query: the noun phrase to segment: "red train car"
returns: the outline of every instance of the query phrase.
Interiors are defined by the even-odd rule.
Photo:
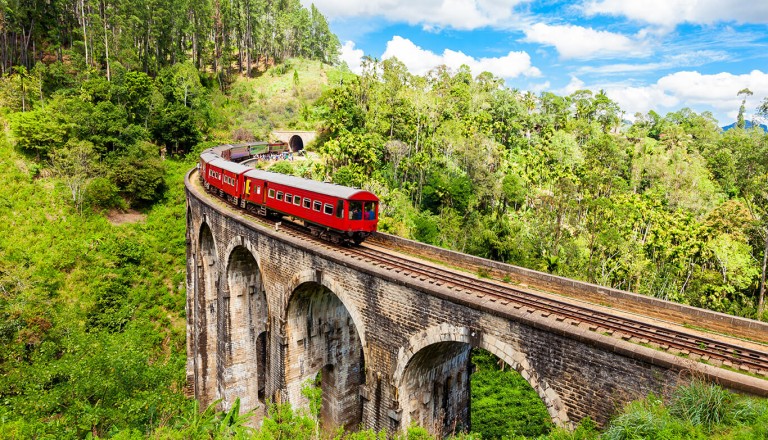
[[[263,213],[270,211],[283,215],[287,215],[300,220],[316,235],[332,232],[339,234],[341,238],[352,241],[358,244],[377,229],[379,197],[368,191],[259,170],[252,170],[245,173],[244,180],[244,207],[252,210],[257,209]]]
[[[369,191],[259,170],[224,159],[223,156],[231,157],[229,149],[234,146],[226,145],[207,150],[201,154],[199,167],[200,175],[206,189],[225,198],[233,204],[262,215],[271,213],[291,217],[302,222],[314,235],[323,236],[334,241],[345,241],[359,244],[377,229],[379,198]]]
[[[205,168],[207,169],[206,180],[210,186],[217,189],[220,195],[235,205],[239,205],[242,192],[243,192],[243,174],[253,168],[219,158],[208,163]]]
[[[200,180],[203,182],[207,190],[209,186],[208,164],[216,160],[220,159],[221,157],[207,150],[200,155],[200,159],[198,167]]]

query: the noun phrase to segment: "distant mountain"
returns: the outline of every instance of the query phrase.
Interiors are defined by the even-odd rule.
[[[737,123],[733,122],[735,123],[722,127],[722,131],[726,131],[730,129],[735,128]],[[748,120],[746,121],[745,122],[745,129],[749,129],[753,127],[753,122]],[[757,127],[762,128],[763,131],[768,132],[768,127],[764,124],[758,124]]]

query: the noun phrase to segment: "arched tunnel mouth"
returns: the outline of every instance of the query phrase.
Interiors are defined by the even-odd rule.
[[[296,135],[295,135],[290,138],[289,143],[289,147],[291,151],[291,152],[296,153],[303,150],[304,148],[304,144],[303,140],[300,136]]]
[[[408,412],[407,424],[414,423],[426,428],[437,438],[468,432],[479,434],[485,439],[513,438],[517,436],[536,437],[548,434],[554,425],[545,404],[537,393],[521,374],[488,351],[463,342],[439,342],[423,348],[412,357],[405,370],[401,384],[400,398],[404,413]]]

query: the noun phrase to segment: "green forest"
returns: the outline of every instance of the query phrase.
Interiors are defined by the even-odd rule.
[[[319,131],[304,160],[274,163],[272,170],[362,187],[382,197],[381,231],[513,264],[744,317],[768,320],[764,305],[768,230],[768,134],[758,129],[744,129],[743,105],[738,127],[723,133],[712,116],[683,109],[673,113],[627,115],[602,91],[581,90],[570,95],[536,94],[505,87],[503,80],[486,73],[473,77],[468,68],[437,68],[423,76],[411,75],[398,59],[367,59],[361,76],[337,64],[338,42],[321,13],[294,0],[175,1],[93,0],[30,2],[0,0],[0,120],[4,129],[0,142],[0,381],[0,438],[314,438],[316,416],[284,405],[269,407],[271,418],[258,433],[247,426],[247,414],[219,413],[185,397],[185,225],[183,178],[204,148],[224,143],[267,139],[274,129],[291,128]],[[587,420],[574,432],[553,429],[542,421],[540,406],[514,375],[478,353],[473,381],[473,419],[482,431],[455,438],[543,437],[548,438],[766,438],[768,406],[701,383],[681,388],[670,403],[652,395],[629,406],[601,433]],[[376,439],[384,433],[336,433],[336,438]],[[428,438],[426,431],[412,426],[403,438]],[[529,404],[494,405],[497,398]],[[768,117],[768,97],[757,112]],[[697,413],[695,402],[712,402]]]

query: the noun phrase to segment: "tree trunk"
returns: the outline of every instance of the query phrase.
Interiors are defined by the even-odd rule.
[[[102,17],[104,36],[105,57],[106,63],[106,73],[107,81],[111,81],[110,67],[109,56],[109,41],[108,37],[107,14],[107,8],[106,4],[103,0],[101,3],[102,13]]]
[[[762,264],[761,279],[759,291],[758,308],[758,319],[762,319],[762,316],[764,312],[765,304],[766,278],[766,269],[768,265],[768,227],[766,227],[764,231],[765,235],[764,252]]]
[[[84,49],[85,55],[85,62],[86,66],[89,66],[88,55],[88,42],[86,26],[86,20],[85,7],[84,0],[81,0],[80,3],[81,13],[81,17],[83,32]]]

